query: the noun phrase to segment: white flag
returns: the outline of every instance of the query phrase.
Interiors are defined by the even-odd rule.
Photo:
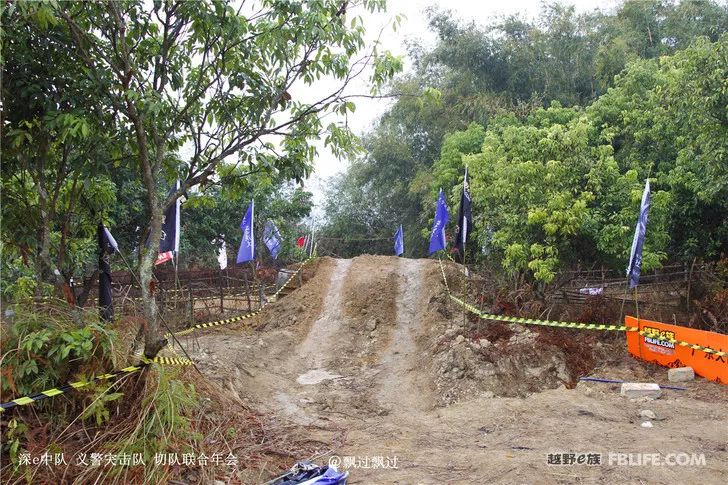
[[[223,240],[218,257],[218,260],[220,267],[221,270],[226,269],[228,263],[227,260],[227,255],[225,242]]]

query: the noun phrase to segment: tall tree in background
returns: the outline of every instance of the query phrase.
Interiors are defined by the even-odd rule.
[[[95,236],[97,224],[115,202],[114,186],[108,175],[119,145],[113,135],[116,125],[105,97],[81,71],[69,49],[70,37],[46,5],[15,2],[3,9],[2,22],[5,29],[2,50],[2,194],[2,238],[4,262],[18,255],[23,263],[13,268],[5,268],[11,273],[24,272],[24,267],[32,267],[35,281],[32,285],[34,296],[40,296],[45,284],[51,283],[74,304],[68,284],[74,275],[83,277],[85,291],[81,296],[82,301],[92,287],[95,273]]]
[[[532,20],[517,16],[495,19],[492,24],[483,26],[455,19],[450,11],[430,10],[430,26],[439,38],[432,50],[411,46],[410,55],[414,62],[414,72],[393,82],[391,92],[402,95],[366,136],[367,156],[353,163],[350,170],[336,180],[331,191],[328,232],[361,231],[364,218],[368,221],[367,234],[371,237],[386,237],[395,223],[403,222],[408,239],[407,254],[423,255],[432,209],[433,165],[442,157],[463,155],[444,153],[446,134],[469,132],[468,137],[475,134],[467,128],[473,121],[486,130],[492,120],[505,115],[522,119],[555,100],[565,107],[588,105],[614,85],[616,76],[633,60],[669,55],[686,48],[701,35],[714,42],[728,29],[728,10],[718,2],[707,0],[685,0],[681,2],[658,0],[630,0],[618,6],[614,11],[577,13],[573,6],[565,6],[555,2],[544,4],[540,15]],[[337,200],[360,200],[349,213],[336,204]],[[480,146],[467,148],[462,154],[479,152]],[[377,176],[381,173],[398,173],[397,177]]]
[[[640,60],[628,65],[615,81],[616,85],[587,108],[553,106],[536,110],[524,119],[508,114],[493,118],[486,130],[474,123],[466,130],[446,136],[440,160],[434,164],[430,194],[436,193],[440,187],[452,187],[449,200],[454,204],[459,198],[459,174],[467,162],[473,177],[474,225],[479,247],[487,249],[484,258],[500,263],[507,272],[545,283],[552,282],[560,270],[572,267],[601,264],[617,269],[626,266],[634,224],[645,179],[649,178],[653,190],[649,229],[645,243],[643,267],[647,270],[658,267],[664,261],[715,260],[728,252],[728,222],[724,215],[728,209],[728,127],[724,83],[728,75],[728,33],[714,43],[699,38],[688,48],[657,60]]]
[[[150,5],[140,0],[133,1],[94,3],[22,4],[25,8],[54,22],[61,20],[64,27],[63,45],[72,51],[77,63],[73,67],[91,92],[98,93],[100,106],[106,106],[119,122],[115,135],[131,158],[126,162],[143,188],[151,247],[142,247],[139,268],[146,319],[145,354],[153,357],[165,344],[157,323],[157,306],[149,285],[164,211],[183,194],[198,186],[202,191],[215,178],[219,167],[228,164],[245,168],[245,173],[276,172],[297,180],[308,176],[316,150],[309,142],[322,136],[337,154],[348,153],[356,147],[355,138],[342,123],[323,124],[322,115],[332,112],[343,114],[355,108],[343,90],[356,77],[370,74],[374,91],[400,68],[400,62],[388,54],[365,49],[362,18],[346,15],[349,8],[382,9],[385,1],[375,0],[352,2],[331,0],[306,4],[266,1],[234,8],[231,2],[158,1]],[[163,192],[178,175],[183,182],[180,190],[165,197]],[[337,81],[330,89],[307,89],[325,77]],[[180,147],[190,148],[183,163],[180,154]]]

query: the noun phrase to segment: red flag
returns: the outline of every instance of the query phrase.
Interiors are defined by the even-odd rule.
[[[305,244],[305,236],[304,236],[297,238],[297,245],[299,248],[303,248]]]
[[[164,263],[168,261],[173,259],[173,251],[165,251],[167,252],[163,252],[159,253],[157,260],[155,261],[155,265],[163,264]]]

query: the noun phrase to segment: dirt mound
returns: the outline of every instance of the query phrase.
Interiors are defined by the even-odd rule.
[[[353,260],[342,290],[343,317],[349,330],[351,346],[359,351],[350,356],[357,358],[350,364],[371,365],[376,363],[386,344],[391,338],[396,323],[397,303],[399,288],[397,274],[397,260],[379,256],[362,256]]]
[[[328,289],[335,260],[329,257],[322,257],[305,264],[301,271],[302,280],[304,284],[276,302],[268,304],[263,314],[237,325],[227,327],[236,333],[242,328],[252,326],[259,330],[286,327],[296,325],[308,325],[317,317],[320,312],[323,301]],[[294,265],[287,269],[297,270],[301,265]]]
[[[270,304],[262,314],[237,326],[224,327],[220,332],[229,339],[216,342],[228,346],[237,339],[251,340],[259,333],[258,349],[250,355],[252,364],[239,363],[245,374],[250,374],[249,366],[278,366],[295,355],[297,361],[290,366],[297,370],[304,361],[312,375],[302,377],[304,381],[331,375],[339,378],[325,379],[338,386],[348,383],[350,392],[361,394],[350,406],[375,414],[391,410],[387,396],[374,397],[390,383],[352,386],[361,374],[379,375],[385,368],[397,374],[393,382],[403,379],[415,382],[420,402],[411,404],[423,407],[448,405],[477,396],[521,396],[559,386],[573,387],[579,376],[587,374],[598,359],[593,349],[599,348],[593,335],[483,321],[463,311],[449,299],[439,263],[433,260],[413,260],[367,255],[348,260],[321,258],[309,267],[305,284],[277,302]],[[465,290],[460,267],[447,262],[444,267],[452,293],[459,294]],[[239,332],[248,325],[257,328],[252,337],[241,337]],[[240,372],[234,374],[232,387],[239,386]],[[267,347],[260,358],[256,355],[264,343]],[[218,352],[211,352],[212,361],[219,358]],[[225,374],[223,357],[219,371]],[[399,363],[405,354],[408,362]]]
[[[593,337],[582,334],[550,332],[550,329],[535,328],[482,320],[464,311],[450,300],[442,278],[442,270],[436,261],[426,261],[420,303],[425,309],[418,342],[431,356],[429,371],[439,405],[447,405],[476,396],[493,397],[497,396],[522,397],[531,393],[562,386],[573,387],[579,376],[587,374],[595,362]],[[451,291],[458,296],[466,291],[461,266],[444,262],[444,268]],[[471,275],[470,282],[478,279]]]
[[[255,332],[243,325],[217,328],[188,340],[188,352],[208,379],[218,382],[234,400],[269,415],[299,433],[296,442],[310,443],[311,455],[366,458],[393,457],[400,462],[396,469],[362,468],[351,470],[358,483],[528,483],[543,479],[546,453],[571,449],[604,452],[625,449],[625,436],[652,452],[668,440],[683,452],[704,451],[718,468],[726,463],[720,425],[726,414],[713,406],[725,398],[725,392],[716,392],[713,383],[699,382],[690,385],[692,394],[655,405],[654,409],[675,421],[660,422],[647,434],[637,419],[641,404],[627,402],[613,388],[580,383],[572,390],[577,378],[596,366],[598,377],[660,380],[665,371],[626,359],[622,341],[618,348],[596,333],[503,324],[471,318],[449,299],[438,261],[362,255],[351,260],[320,258],[307,283],[265,309],[253,322]],[[612,482],[618,476],[611,467],[588,467],[568,472],[591,481]],[[686,473],[668,477],[664,469],[633,472],[643,481],[685,481]],[[465,294],[459,265],[445,264],[451,291],[458,296]],[[671,437],[691,435],[678,442]]]

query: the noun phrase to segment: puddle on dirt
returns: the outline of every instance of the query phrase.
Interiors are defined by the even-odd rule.
[[[337,374],[330,373],[329,371],[322,369],[313,369],[299,376],[296,381],[300,384],[305,385],[313,385],[318,384],[326,380],[338,379],[344,377]]]

